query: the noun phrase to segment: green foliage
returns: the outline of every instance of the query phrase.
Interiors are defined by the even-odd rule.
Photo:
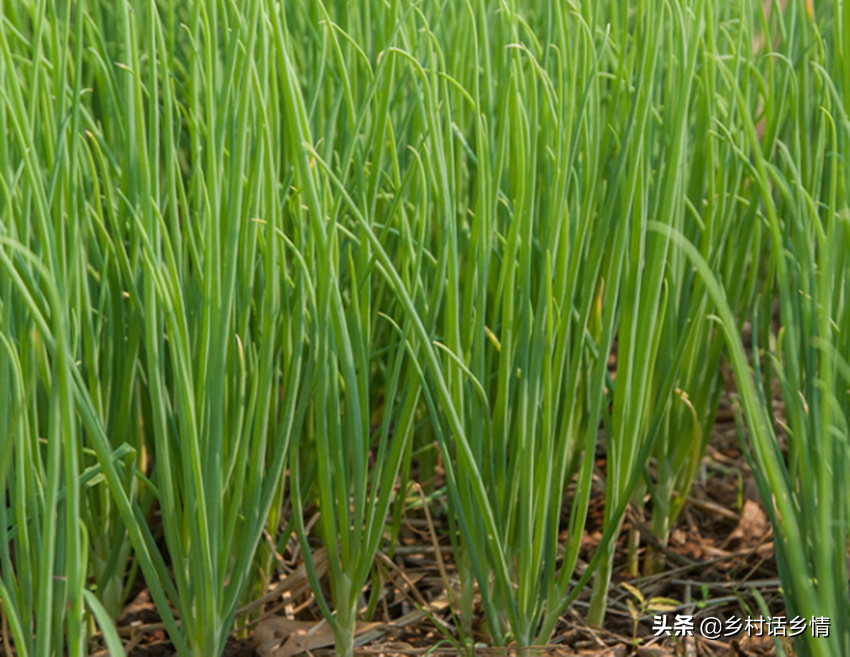
[[[850,4],[701,0],[598,1],[506,0],[287,0],[0,0],[0,597],[18,656],[83,655],[97,627],[111,652],[121,649],[113,627],[138,576],[144,578],[178,655],[220,655],[245,603],[263,593],[279,546],[296,534],[319,608],[333,628],[339,654],[352,654],[355,622],[375,610],[383,584],[375,553],[393,553],[412,476],[425,483],[441,464],[440,485],[421,498],[445,516],[461,587],[450,595],[462,637],[470,638],[478,600],[492,644],[547,643],[561,615],[594,577],[588,620],[603,624],[615,546],[627,505],[650,502],[653,532],[666,543],[702,459],[722,392],[721,363],[732,362],[742,411],[741,435],[774,528],[777,557],[789,614],[832,617],[831,637],[798,639],[799,654],[831,656],[850,653],[847,565],[850,312],[845,301],[850,247]],[[603,538],[588,567],[576,573],[599,449],[605,449]],[[311,556],[318,541],[328,550],[329,597]],[[630,588],[635,619],[663,603]],[[313,530],[304,521],[313,506],[321,513]],[[647,572],[661,566],[650,552]]]

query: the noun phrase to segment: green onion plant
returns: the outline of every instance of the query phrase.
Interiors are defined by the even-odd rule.
[[[393,556],[416,484],[458,571],[447,594],[461,639],[524,648],[550,641],[565,610],[583,595],[590,623],[603,626],[627,506],[648,512],[652,532],[665,544],[697,477],[723,393],[739,411],[743,444],[770,519],[787,615],[831,618],[830,637],[799,636],[797,653],[822,657],[850,653],[847,571],[847,433],[850,350],[846,284],[850,238],[850,3],[683,0],[362,0],[0,0],[0,606],[16,655],[83,655],[99,646],[122,655],[115,624],[133,591],[147,587],[177,655],[220,655],[235,629],[250,627],[280,555],[297,538],[316,602],[342,655],[353,654],[357,621],[372,619],[387,588],[378,562]],[[605,490],[600,543],[581,559],[594,490]],[[629,534],[626,574],[638,575],[639,535]],[[320,544],[328,553],[327,582],[313,561]],[[643,572],[663,570],[663,558],[650,549]],[[734,371],[734,387],[721,375],[727,361]]]

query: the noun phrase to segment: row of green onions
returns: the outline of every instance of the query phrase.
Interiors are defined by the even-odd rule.
[[[373,617],[387,582],[376,555],[393,556],[405,514],[426,503],[451,548],[458,581],[447,582],[457,646],[483,632],[494,646],[547,644],[566,609],[589,587],[588,621],[603,625],[619,537],[628,505],[645,514],[660,545],[666,543],[698,474],[726,385],[720,371],[731,364],[739,433],[772,525],[787,614],[831,617],[829,638],[798,637],[798,655],[837,656],[850,652],[847,563],[850,318],[845,287],[850,281],[850,4],[705,0],[590,1],[514,0],[288,0],[0,0],[0,601],[5,645],[21,656],[85,655],[95,635],[114,655],[124,654],[115,624],[133,591],[145,583],[178,655],[214,655],[259,613],[248,603],[264,594],[283,551],[298,543],[316,603],[333,630],[337,654],[352,655],[357,621]],[[594,485],[606,491],[602,539],[588,564],[579,558]],[[629,532],[627,575],[650,575],[664,568],[659,554]],[[313,556],[321,544],[327,553],[327,584]]]

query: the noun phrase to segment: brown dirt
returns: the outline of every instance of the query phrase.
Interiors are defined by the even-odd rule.
[[[770,639],[757,637],[720,641],[670,639],[653,643],[651,623],[642,621],[636,629],[643,646],[634,647],[635,626],[626,602],[631,596],[623,582],[637,586],[645,597],[661,596],[692,604],[697,622],[706,615],[719,617],[759,615],[751,592],[755,587],[764,597],[772,613],[782,611],[770,527],[739,444],[730,407],[722,403],[716,427],[702,464],[704,475],[698,475],[682,513],[671,534],[669,543],[658,555],[663,567],[661,574],[635,579],[626,576],[627,536],[634,527],[642,537],[638,558],[644,560],[650,535],[639,512],[631,508],[617,543],[614,574],[605,629],[590,628],[584,621],[590,591],[585,591],[562,619],[550,646],[533,654],[662,657],[666,655],[774,655]],[[452,632],[454,620],[446,602],[446,589],[423,514],[406,519],[391,568],[381,562],[386,576],[383,595],[378,605],[370,641],[358,648],[360,654],[401,655],[458,654],[446,640],[443,631]],[[285,648],[288,631],[278,632],[276,641],[255,647],[265,622],[267,631],[279,620],[305,629],[320,625],[298,639],[315,655],[331,655],[328,630],[321,627],[321,616],[309,590],[302,586],[287,598],[268,600],[256,609],[262,616],[255,618],[246,639],[229,641],[225,654],[229,657],[288,657],[297,641]],[[174,653],[143,583],[121,617],[121,632],[133,657],[166,657]],[[597,470],[578,567],[583,568],[601,538],[606,462],[603,448],[597,456]],[[441,540],[440,551],[448,579],[456,584],[456,573],[445,532],[445,518],[432,518]],[[417,611],[417,604],[436,604],[431,616],[444,627],[442,631]],[[486,630],[481,619],[473,625],[473,639],[486,642]],[[512,651],[486,648],[479,642],[475,655],[507,654]],[[297,551],[281,556],[292,561],[290,571],[297,565]],[[571,501],[568,490],[565,515]]]

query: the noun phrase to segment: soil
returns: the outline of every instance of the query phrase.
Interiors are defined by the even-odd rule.
[[[668,655],[775,655],[771,638],[743,635],[718,641],[695,637],[656,639],[648,616],[636,626],[628,604],[636,602],[627,585],[637,587],[645,598],[666,597],[691,606],[677,613],[693,614],[696,626],[705,616],[748,618],[762,615],[752,591],[759,591],[772,615],[783,615],[770,526],[740,446],[730,405],[722,400],[715,429],[684,508],[671,533],[669,543],[654,550],[660,573],[634,578],[627,573],[629,534],[636,532],[641,538],[637,556],[641,569],[652,539],[643,510],[630,508],[616,546],[615,566],[604,629],[592,628],[584,620],[589,600],[589,586],[561,620],[550,645],[528,654],[661,657]],[[428,520],[423,514],[405,519],[391,568],[379,558],[386,579],[372,625],[364,627],[358,654],[383,655],[458,654],[458,650],[445,637],[454,631],[454,620],[446,599],[446,589],[428,529]],[[226,657],[288,657],[295,654],[332,655],[332,637],[307,586],[296,586],[287,598],[267,599],[254,616],[254,623],[226,645]],[[139,582],[120,620],[121,634],[132,657],[170,657],[174,652],[143,582]],[[600,448],[578,569],[582,571],[600,541],[604,506],[605,453]],[[473,625],[474,655],[509,654],[512,650],[486,648],[487,633],[482,619]],[[457,578],[447,538],[439,546],[448,580],[456,586]],[[294,540],[279,565],[293,577],[300,560]],[[445,539],[444,520],[437,511],[432,520],[441,539]],[[430,619],[418,611],[417,604],[431,604]],[[569,489],[564,507],[567,515],[572,493]],[[91,653],[106,655],[96,644]],[[788,655],[794,655],[793,646],[785,645]],[[150,517],[156,534],[156,515]]]

